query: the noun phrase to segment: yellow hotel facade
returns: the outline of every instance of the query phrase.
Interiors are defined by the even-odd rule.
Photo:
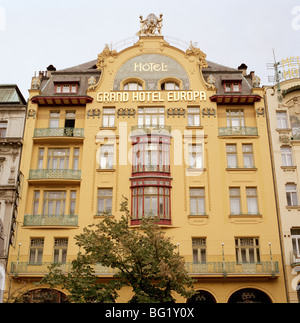
[[[188,273],[196,280],[194,287],[198,294],[191,300],[200,303],[237,303],[241,302],[282,303],[287,301],[272,172],[263,89],[259,85],[258,79],[252,72],[248,75],[244,64],[235,69],[207,61],[204,53],[192,45],[185,51],[169,44],[159,32],[151,35],[141,32],[137,42],[119,52],[106,47],[95,61],[58,71],[52,66],[33,80],[29,101],[21,169],[24,176],[22,195],[20,202],[15,246],[10,250],[10,293],[25,285],[22,292],[30,296],[32,301],[44,292],[55,302],[66,301],[66,292],[58,289],[53,292],[34,285],[46,273],[48,264],[59,262],[68,272],[68,265],[76,256],[79,251],[74,239],[87,226],[102,220],[104,210],[117,220],[121,215],[119,210],[123,195],[128,198],[132,217],[131,226],[137,228],[142,217],[158,215],[161,226],[185,259]],[[113,279],[113,270],[100,267],[95,270],[100,280]],[[130,288],[121,290],[117,303],[127,302],[134,296]],[[187,299],[177,298],[177,302],[186,303]]]

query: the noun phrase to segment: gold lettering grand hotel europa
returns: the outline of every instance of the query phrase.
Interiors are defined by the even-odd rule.
[[[151,91],[143,92],[145,91],[131,92],[127,92],[99,92],[97,95],[97,102],[102,103],[125,103],[130,101],[135,102],[170,102],[206,102],[206,92],[202,91],[169,91],[165,93],[156,91]]]

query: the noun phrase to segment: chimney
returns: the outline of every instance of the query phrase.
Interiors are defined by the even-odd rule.
[[[242,71],[243,76],[247,76],[247,70],[248,66],[243,63],[244,64],[241,64],[238,68],[238,70]]]

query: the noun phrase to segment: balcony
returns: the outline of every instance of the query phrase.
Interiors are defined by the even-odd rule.
[[[41,128],[39,129],[35,129],[33,139],[36,141],[50,141],[57,138],[60,138],[60,141],[63,140],[71,141],[69,140],[82,141],[84,138],[84,129],[76,128]]]
[[[257,127],[222,127],[224,128],[219,128],[219,135],[220,137],[233,136],[258,136],[258,131]]]
[[[78,226],[78,216],[76,215],[30,215],[26,214],[24,218],[23,226],[26,227],[32,226],[37,227],[51,226],[66,227],[74,227]]]
[[[140,125],[136,126],[133,126],[132,129],[131,135],[133,136],[146,134],[159,135],[166,135],[170,136],[171,132],[171,126],[159,125]]]
[[[300,264],[300,250],[294,249],[296,250],[291,251],[290,256],[290,264],[292,267],[297,266],[299,266]]]
[[[187,271],[190,276],[211,276],[223,278],[230,277],[250,277],[257,276],[261,277],[274,278],[279,275],[279,271],[278,262],[264,261],[266,262],[238,264],[234,262],[210,262],[203,264],[186,263],[185,266]],[[17,262],[12,262],[11,265],[10,273],[16,276],[20,275],[24,276],[31,275],[46,275],[49,271],[49,267],[54,263],[48,262],[39,263]],[[112,276],[118,272],[118,270],[102,266],[100,263],[94,267],[95,275],[104,276]],[[65,273],[69,273],[71,269],[71,262],[60,264],[60,269]]]
[[[39,170],[30,170],[29,179],[31,181],[56,180],[63,180],[80,181],[81,179],[81,172],[80,170],[76,170],[62,169],[63,170],[58,169],[52,170],[54,169],[43,169]]]
[[[210,276],[212,275],[228,277],[229,276],[269,276],[274,277],[279,274],[279,267],[278,262],[272,261],[264,261],[257,263],[244,263],[240,264],[235,262],[209,262],[201,264],[190,263],[186,263],[186,268],[189,274],[193,276],[198,275]]]
[[[17,276],[43,276],[49,272],[49,267],[54,264],[51,262],[34,263],[24,262],[11,262],[10,274]],[[102,266],[101,264],[97,264],[94,268],[96,275],[107,276],[112,276],[117,273],[117,269],[114,269]],[[71,261],[66,263],[61,263],[59,267],[63,273],[68,273],[72,270]]]

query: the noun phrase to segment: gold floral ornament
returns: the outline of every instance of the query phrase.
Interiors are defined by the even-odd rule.
[[[190,46],[186,51],[186,58],[190,60],[190,61],[194,61],[196,58],[198,61],[199,66],[200,64],[200,68],[207,68],[208,66],[208,64],[206,60],[207,55],[198,48],[195,47],[191,40],[190,45]]]
[[[98,55],[98,61],[96,65],[98,70],[100,70],[104,68],[107,64],[107,62],[113,63],[118,54],[116,50],[111,50],[108,45],[109,44],[106,44],[104,49],[101,54]]]

